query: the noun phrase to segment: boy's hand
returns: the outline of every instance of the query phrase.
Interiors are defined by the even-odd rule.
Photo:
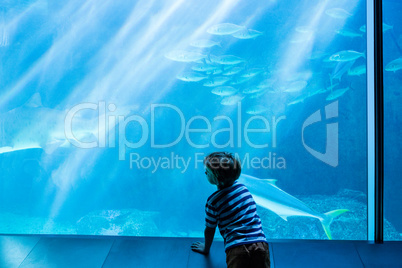
[[[195,252],[196,252],[207,255],[209,254],[209,251],[206,251],[205,248],[205,244],[201,242],[195,242],[191,245],[191,249]]]

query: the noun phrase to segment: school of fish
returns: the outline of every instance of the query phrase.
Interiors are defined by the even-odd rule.
[[[229,36],[236,39],[255,39],[263,35],[263,32],[232,23],[221,23],[210,26],[206,31],[210,36],[210,38],[194,40],[189,44],[193,49],[183,50],[174,50],[167,53],[165,57],[171,60],[191,64],[187,71],[176,75],[177,79],[186,82],[200,83],[210,89],[211,93],[220,97],[220,104],[227,106],[235,105],[245,99],[256,102],[246,109],[246,113],[253,115],[269,112],[269,105],[257,100],[268,94],[289,94],[286,105],[289,106],[305,102],[309,98],[317,95],[326,94],[325,101],[331,101],[340,98],[352,90],[350,77],[360,77],[366,75],[366,53],[347,47],[339,51],[322,51],[314,50],[306,59],[322,67],[323,73],[313,73],[309,70],[292,74],[292,78],[285,82],[278,80],[281,70],[275,70],[262,66],[253,66],[249,60],[237,55],[226,54],[216,55],[211,52],[213,47],[222,47],[221,36]],[[362,26],[358,29],[348,28],[347,22],[344,28],[335,30],[339,38],[366,38],[366,25]],[[315,31],[307,26],[297,26],[294,30],[298,35],[289,42],[296,45],[310,41]],[[325,16],[334,20],[347,20],[354,16],[351,12],[341,8],[332,8],[325,11]],[[389,72],[395,72],[402,69],[402,58],[397,58],[386,65],[384,69]],[[383,32],[392,31],[394,27],[383,23]],[[311,83],[320,76],[324,83]]]

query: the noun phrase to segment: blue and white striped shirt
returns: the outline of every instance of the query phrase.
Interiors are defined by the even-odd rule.
[[[221,234],[224,240],[225,247],[225,251],[233,247],[245,244],[249,244],[259,242],[267,242],[262,229],[261,221],[256,211],[256,205],[250,193],[245,185],[236,182],[231,186],[214,192],[208,199],[206,205],[206,227],[214,228],[218,225]]]

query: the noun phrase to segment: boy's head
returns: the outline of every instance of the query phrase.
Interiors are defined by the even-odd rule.
[[[241,171],[241,166],[240,161],[233,156],[233,154],[225,152],[214,152],[205,157],[204,162],[206,169],[206,174],[210,183],[218,186],[218,188],[225,188],[230,186],[239,178]]]

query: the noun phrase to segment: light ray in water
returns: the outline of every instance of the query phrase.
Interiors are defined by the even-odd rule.
[[[91,10],[93,17],[101,16],[101,14],[107,10],[107,5],[103,4],[99,5],[95,0],[90,0],[75,10],[67,6],[64,10],[72,11],[77,19],[70,31],[52,45],[27,71],[11,88],[6,89],[0,98],[0,107],[12,99],[23,91],[29,83],[40,76],[54,66],[61,65],[64,61],[60,59],[65,53],[75,47],[81,45],[75,41],[81,39],[75,35],[79,34],[84,35],[88,31],[91,25],[90,22],[90,16],[87,15]],[[96,8],[92,7],[96,6]]]
[[[165,8],[161,10],[154,20],[134,36],[130,35],[148,15],[144,10],[143,5],[137,4],[126,22],[113,39],[97,56],[98,59],[108,58],[108,53],[122,48],[128,53],[118,61],[109,60],[110,65],[102,63],[96,70],[92,71],[84,81],[74,89],[73,93],[64,101],[65,106],[71,105],[78,99],[95,100],[102,98],[108,100],[112,99],[122,102],[131,102],[141,97],[146,88],[148,93],[153,81],[164,73],[172,63],[164,59],[162,55],[166,44],[181,46],[187,44],[192,40],[199,38],[203,35],[209,25],[219,19],[224,19],[236,5],[230,0],[223,1],[219,6],[203,24],[195,30],[188,30],[193,33],[185,38],[178,36],[179,42],[171,41],[176,29],[171,29],[163,34],[163,25],[169,24],[168,20],[176,20],[182,16],[178,13],[182,7],[184,0],[171,4],[166,3]],[[69,156],[52,175],[53,180],[58,182],[57,193],[51,211],[51,217],[57,216],[67,198],[72,186],[76,183],[83,171],[77,173],[85,158],[89,157],[89,151],[74,151]],[[172,84],[176,82],[176,77],[165,80],[164,88],[158,89],[149,103],[154,103],[161,99],[170,89]],[[142,2],[150,12],[154,3]],[[90,157],[94,159],[99,158],[99,153],[91,151]],[[95,81],[100,77],[102,77],[100,81]],[[82,94],[89,91],[88,95]],[[135,87],[129,86],[135,83]]]

